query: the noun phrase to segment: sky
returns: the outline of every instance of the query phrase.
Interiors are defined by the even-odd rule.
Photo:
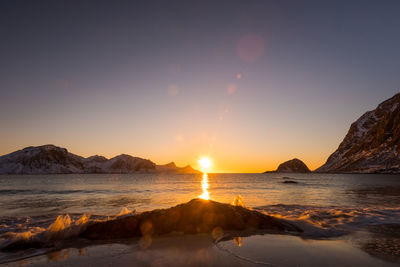
[[[30,146],[52,144],[66,148],[71,152],[82,156],[101,155],[112,157],[123,153],[150,159],[159,165],[173,161],[181,167],[188,164],[198,168],[198,159],[206,155],[213,160],[212,172],[259,172],[275,169],[279,163],[297,157],[313,169],[322,165],[343,139],[353,121],[385,100],[400,91],[400,2],[396,0],[376,1],[232,1],[40,1],[14,1],[2,0],[0,6],[0,155]]]

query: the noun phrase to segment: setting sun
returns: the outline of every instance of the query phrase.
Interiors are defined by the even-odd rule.
[[[210,168],[212,164],[211,160],[207,157],[202,157],[199,161],[199,166],[200,164],[201,169],[203,172],[207,172]]]

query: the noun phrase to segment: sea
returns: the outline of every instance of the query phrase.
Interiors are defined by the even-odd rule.
[[[190,201],[195,198],[204,198],[226,203],[240,204],[266,214],[290,221],[305,230],[309,237],[326,238],[345,236],[366,228],[384,225],[400,225],[400,175],[378,174],[291,174],[275,173],[255,174],[152,174],[85,174],[31,175],[0,175],[0,249],[17,240],[30,238],[74,225],[92,220],[106,220],[155,209],[166,208]],[[7,261],[9,254],[1,252],[0,263]]]

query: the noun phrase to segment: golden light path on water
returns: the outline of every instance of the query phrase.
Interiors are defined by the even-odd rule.
[[[198,197],[202,199],[208,200],[210,199],[210,195],[208,191],[209,186],[208,182],[208,178],[207,171],[209,171],[212,164],[212,162],[210,158],[206,157],[202,157],[198,161],[202,171],[203,171],[203,178],[201,182],[201,186],[203,191],[203,193]]]
[[[210,198],[210,196],[208,190],[209,186],[208,181],[208,177],[207,173],[204,173],[203,176],[203,180],[202,178],[201,184],[203,192],[203,193],[198,197],[202,199],[209,200]]]

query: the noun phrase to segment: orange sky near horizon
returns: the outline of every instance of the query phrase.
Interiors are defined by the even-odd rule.
[[[275,170],[279,164],[285,161],[296,157],[300,159],[312,170],[317,168],[323,164],[327,158],[336,148],[332,147],[331,151],[309,153],[301,153],[301,147],[296,147],[297,151],[288,151],[285,146],[284,149],[268,150],[264,151],[263,146],[259,146],[259,151],[255,148],[244,150],[243,145],[231,146],[225,143],[219,144],[215,142],[206,149],[202,149],[202,144],[194,142],[187,144],[174,144],[170,146],[160,146],[160,149],[151,149],[145,150],[145,147],[136,149],[132,146],[121,144],[110,145],[104,144],[100,146],[81,143],[81,144],[55,142],[51,144],[66,148],[70,152],[85,157],[96,155],[101,155],[110,158],[122,154],[127,154],[151,160],[157,164],[166,164],[173,161],[177,166],[182,167],[190,164],[193,168],[201,170],[198,160],[203,157],[207,157],[211,159],[212,163],[209,173],[258,173],[266,171]],[[28,144],[21,146],[11,146],[6,149],[0,147],[1,155],[7,154],[31,145],[36,146],[43,145],[49,143],[44,143]]]

